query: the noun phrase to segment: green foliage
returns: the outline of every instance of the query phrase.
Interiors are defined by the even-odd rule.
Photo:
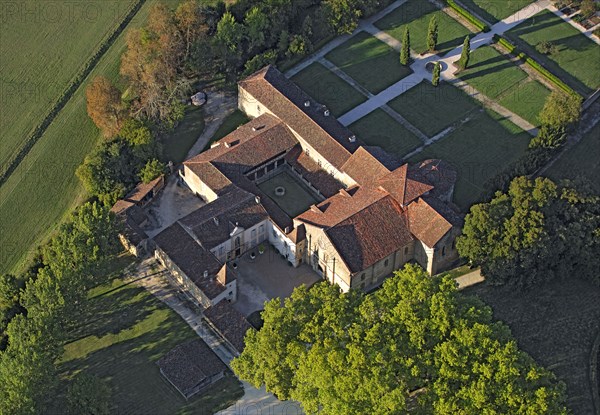
[[[478,18],[452,0],[447,0],[448,5],[455,11],[481,31],[486,32],[490,30],[489,26],[487,25]]]
[[[461,296],[451,278],[432,279],[418,266],[408,265],[384,283],[381,289],[367,296],[353,290],[348,293],[340,293],[337,287],[322,282],[310,288],[298,287],[282,306],[278,298],[268,302],[262,314],[264,325],[258,332],[252,331],[247,334],[244,352],[231,364],[237,375],[258,387],[262,385],[282,399],[290,398],[299,401],[307,413],[347,414],[352,413],[386,414],[411,412],[420,413],[453,414],[458,413],[565,414],[563,385],[557,383],[553,374],[537,366],[529,356],[518,350],[508,328],[502,324],[492,321],[491,310],[474,298]]]
[[[248,76],[266,66],[270,64],[274,64],[277,58],[277,52],[274,50],[270,50],[268,51],[257,55],[252,58],[245,63],[245,68],[242,76]]]
[[[558,48],[557,47],[553,42],[549,41],[540,41],[536,46],[536,50],[541,53],[545,55],[552,54],[554,54],[558,52]]]
[[[470,57],[470,40],[469,36],[466,36],[463,43],[461,54],[460,58],[458,62],[458,65],[461,70],[467,69]]]
[[[147,162],[145,166],[141,170],[139,176],[141,181],[144,183],[148,183],[165,173],[166,168],[165,164],[156,159],[152,159]]]
[[[538,148],[555,149],[561,147],[566,141],[566,129],[563,127],[558,126],[558,127],[545,124],[540,127],[537,135],[531,140],[529,147],[532,148]]]
[[[68,390],[68,394],[69,412],[74,415],[86,414],[93,415],[109,415],[110,389],[106,383],[97,377],[92,375],[80,374],[75,379],[70,386]]]
[[[329,24],[330,28],[338,34],[348,34],[353,32],[358,25],[358,21],[361,16],[361,11],[357,6],[359,2],[351,0],[324,0],[323,5]]]
[[[254,51],[259,50],[265,46],[266,36],[265,36],[270,24],[268,17],[257,7],[253,7],[246,15],[244,20],[244,24],[246,28],[246,35],[249,45],[249,50]]]
[[[557,128],[566,128],[579,121],[581,114],[581,99],[579,96],[567,94],[555,90],[547,99],[545,104],[539,116],[540,121],[544,124]]]
[[[410,37],[409,28],[407,25],[403,34],[401,45],[400,59],[400,63],[405,66],[408,66],[410,62]]]
[[[432,76],[432,85],[437,87],[439,85],[441,69],[441,64],[438,62],[437,61],[434,65]]]
[[[438,36],[438,25],[437,20],[435,14],[431,19],[429,23],[427,37],[427,47],[430,52],[434,52],[436,48]]]
[[[288,56],[302,56],[308,54],[312,49],[312,45],[310,41],[302,35],[295,35],[291,40],[288,49],[288,53],[287,51]]]
[[[244,36],[244,26],[236,22],[234,17],[230,12],[226,12],[217,25],[217,31],[215,36],[216,40],[230,52],[236,55],[241,53],[240,47],[242,39]]]
[[[600,225],[600,198],[583,194],[574,189],[562,185],[558,186],[548,179],[542,178],[531,180],[525,177],[517,177],[511,183],[507,193],[498,192],[490,202],[474,205],[466,218],[462,236],[457,239],[457,247],[461,256],[482,267],[482,273],[492,282],[527,287],[561,277],[576,276],[600,282],[597,271],[600,267],[600,261],[594,253],[600,249],[600,236],[597,230]]]

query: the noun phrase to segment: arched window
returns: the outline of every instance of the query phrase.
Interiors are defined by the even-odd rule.
[[[445,256],[446,252],[446,248],[444,245],[442,248],[442,256]]]

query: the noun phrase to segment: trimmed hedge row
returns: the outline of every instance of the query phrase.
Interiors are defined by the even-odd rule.
[[[484,32],[490,31],[489,26],[483,22],[478,18],[472,14],[467,10],[453,1],[454,0],[447,0],[448,7],[450,7],[468,21],[480,30]]]
[[[496,34],[495,34],[493,38],[495,42],[502,46],[510,53],[515,55],[522,60],[532,68],[542,75],[556,86],[568,94],[580,95],[559,78],[549,71],[538,62],[529,56],[525,52],[519,51],[516,45],[515,45],[505,38]]]
[[[0,186],[2,186],[41,137],[46,130],[83,82],[92,71],[102,57],[127,26],[140,9],[146,0],[137,0],[130,8],[122,21],[86,62],[52,107],[48,110],[47,114],[44,118],[33,130],[26,139],[25,142],[17,154],[8,161],[6,169],[0,173]]]

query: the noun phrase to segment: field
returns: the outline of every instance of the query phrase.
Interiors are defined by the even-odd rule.
[[[430,137],[435,135],[454,123],[466,117],[469,112],[479,108],[479,104],[459,89],[449,84],[441,82],[438,87],[432,86],[430,82],[424,81],[389,102],[389,106],[404,117],[413,125]]]
[[[292,218],[307,210],[313,204],[317,203],[317,200],[306,190],[288,173],[284,171],[262,183],[258,187],[280,207],[286,214]],[[280,186],[284,187],[285,191],[285,196],[275,196],[275,188]]]
[[[63,380],[81,371],[106,380],[111,389],[111,413],[161,414],[172,413],[213,413],[230,405],[244,394],[238,380],[231,375],[212,386],[210,390],[187,401],[161,376],[155,362],[172,348],[187,340],[197,338],[196,334],[179,316],[144,289],[117,276],[108,283],[90,291],[90,300],[78,318],[78,326],[69,330],[69,335],[73,340],[65,345],[60,367]],[[64,396],[62,393],[55,402],[57,408],[64,408]]]
[[[550,168],[547,172],[547,176],[553,180],[568,179],[576,179],[580,177],[587,179],[595,191],[600,195],[600,182],[598,179],[600,176],[600,123],[599,123],[586,134],[578,144],[571,148],[558,159]]]
[[[380,147],[394,155],[400,160],[410,151],[423,144],[421,140],[381,109],[377,109],[348,127],[363,141],[368,145]]]
[[[518,85],[499,98],[498,103],[513,112],[520,116],[534,125],[539,125],[538,116],[542,109],[548,96],[551,94],[550,90],[537,81],[533,80]]]
[[[398,52],[376,38],[365,32],[360,32],[329,53],[325,57],[373,94],[377,94],[396,82],[412,73],[411,69],[400,64]],[[377,71],[377,75],[372,74],[375,67]]]
[[[512,15],[534,1],[535,0],[461,0],[461,2],[465,7],[490,23],[493,24],[507,17]]]
[[[184,118],[173,132],[163,139],[163,157],[166,162],[171,161],[175,164],[179,163],[185,160],[187,153],[196,141],[204,129],[204,113],[200,107],[188,106]]]
[[[23,146],[29,133],[40,123],[86,62],[124,18],[134,0],[117,0],[95,1],[86,5],[68,0],[60,0],[49,3],[35,0],[22,0],[13,4],[4,3],[2,7],[2,23],[0,27],[0,55],[2,59],[2,78],[0,82],[0,129],[2,136],[0,143],[0,170],[4,171],[8,162]]]
[[[395,38],[401,41],[405,25],[408,24],[410,33],[411,45],[411,49],[418,54],[426,52],[427,48],[426,43],[428,24],[432,16],[436,16],[439,29],[437,53],[441,55],[456,47],[461,45],[465,36],[471,33],[468,29],[432,4],[428,1],[418,0],[408,0],[407,2],[375,23],[376,27],[385,31]]]
[[[452,164],[458,170],[458,180],[454,194],[454,202],[463,210],[467,210],[471,204],[477,201],[484,189],[485,182],[497,174],[524,153],[528,146],[531,137],[513,124],[490,111],[483,110],[478,114],[474,115],[469,121],[460,126],[449,135],[443,138],[412,157],[409,161],[416,162],[431,158],[440,158]]]
[[[120,57],[125,47],[125,33],[122,33],[98,63],[93,71],[65,106],[39,140],[0,189],[0,272],[17,272],[63,218],[65,214],[85,197],[83,189],[74,173],[76,168],[101,138],[97,129],[86,114],[85,86],[95,75],[102,75],[117,80]],[[138,27],[145,23],[150,7],[159,0],[152,0],[145,3],[136,15],[128,27]],[[168,4],[173,5],[178,4],[179,0],[169,0]]]
[[[472,51],[469,66],[466,70],[460,72],[458,76],[474,88],[489,98],[495,99],[501,94],[527,78],[527,74],[504,56],[490,46],[484,46]]]
[[[466,289],[464,293],[477,295],[492,307],[495,318],[503,321],[509,326],[521,349],[530,354],[538,363],[554,372],[567,385],[567,405],[573,414],[595,414],[590,379],[590,361],[592,345],[596,336],[600,335],[600,288],[579,280],[576,276],[566,275],[562,280],[525,292],[515,291],[514,287],[499,287],[482,284]]]
[[[508,32],[509,37],[516,39],[521,47],[530,55],[540,62],[556,75],[583,95],[588,95],[600,86],[600,46],[582,34],[576,29],[551,12],[544,10]],[[555,54],[544,55],[536,51],[535,46],[542,41],[549,41],[555,44],[558,50]]]
[[[291,78],[297,84],[314,99],[320,103],[326,105],[334,116],[340,116],[366,100],[366,97],[329,70],[319,63],[315,62],[310,65]]]

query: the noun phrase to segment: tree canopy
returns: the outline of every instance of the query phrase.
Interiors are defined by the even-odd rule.
[[[511,183],[506,193],[498,192],[490,202],[474,205],[466,217],[462,235],[457,240],[457,247],[460,255],[481,266],[483,274],[490,280],[497,283],[509,283],[521,286],[526,286],[560,277],[580,276],[600,282],[597,271],[600,267],[600,261],[597,254],[600,250],[600,200],[598,196],[588,195],[565,185],[558,185],[546,178],[529,179],[525,177],[517,177]]]
[[[125,115],[124,108],[121,101],[121,93],[106,77],[98,76],[92,80],[86,89],[87,110],[88,114],[95,124],[107,137],[111,137],[117,134],[120,128]]]
[[[431,278],[417,265],[408,265],[384,283],[381,289],[367,296],[354,290],[342,294],[337,287],[324,282],[309,288],[301,286],[281,306],[278,298],[268,302],[262,315],[265,324],[260,330],[247,332],[244,352],[231,363],[236,375],[258,387],[262,385],[282,399],[296,399],[307,413],[348,414],[385,414],[406,412],[409,407],[417,413],[439,414],[474,413],[499,414],[564,414],[564,388],[550,372],[540,367],[527,355],[519,350],[507,327],[501,323],[493,321],[491,310],[476,299],[459,294],[451,277]]]

